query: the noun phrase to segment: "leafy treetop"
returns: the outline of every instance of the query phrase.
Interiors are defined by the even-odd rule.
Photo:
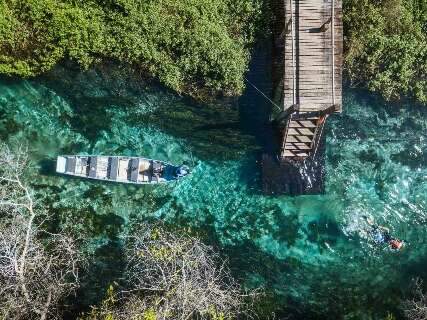
[[[360,82],[371,90],[381,93],[387,100],[396,100],[404,96],[413,97],[419,102],[427,104],[427,1],[423,0],[344,0],[344,22],[346,53],[345,60],[346,68],[353,83]]]
[[[256,25],[260,18],[261,0],[25,0],[0,0],[0,73],[26,77],[35,76],[50,69],[64,57],[78,62],[85,69],[94,63],[108,59],[131,64],[143,73],[155,78],[175,91],[198,97],[221,94],[230,96],[240,94],[244,88],[243,75],[247,68],[249,56],[249,46],[253,40]]]

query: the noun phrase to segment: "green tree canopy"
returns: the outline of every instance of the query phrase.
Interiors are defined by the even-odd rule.
[[[50,69],[62,59],[66,58],[76,61],[85,68],[104,59],[111,59],[130,64],[145,74],[155,78],[176,91],[198,97],[221,94],[228,95],[239,95],[244,88],[243,75],[247,68],[249,57],[249,46],[253,40],[256,25],[260,17],[260,0],[4,0],[0,0],[0,73],[26,77],[38,75]]]
[[[351,80],[355,83],[360,82],[367,86],[370,90],[381,93],[387,100],[396,100],[403,96],[414,97],[418,102],[427,103],[427,1],[423,0],[344,0],[344,19],[346,51],[345,64]]]

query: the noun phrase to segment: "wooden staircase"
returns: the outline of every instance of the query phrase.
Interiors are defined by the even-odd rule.
[[[283,129],[283,138],[281,150],[281,157],[284,158],[296,160],[302,160],[314,154],[317,146],[317,141],[321,134],[326,116],[310,116],[306,118],[300,114],[292,114],[289,118],[287,124]]]

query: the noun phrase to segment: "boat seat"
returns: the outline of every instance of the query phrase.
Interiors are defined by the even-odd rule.
[[[76,165],[76,158],[74,157],[68,157],[66,163],[66,172],[71,173],[75,173]]]
[[[146,160],[144,159],[140,159],[139,166],[139,180],[145,182],[150,182],[151,172],[151,161]]]
[[[104,156],[102,156],[97,158],[97,178],[107,178],[108,176],[109,162],[109,158]]]
[[[109,163],[109,168],[108,177],[113,180],[116,180],[118,175],[118,171],[119,159],[116,157],[112,157],[109,159],[110,165]]]
[[[89,160],[90,169],[89,170],[89,177],[92,178],[96,178],[97,174],[97,157],[90,157]]]
[[[117,179],[124,180],[129,180],[128,175],[129,177],[129,170],[130,160],[127,158],[119,158],[118,169],[118,174]]]
[[[80,158],[80,166],[81,174],[88,175],[89,169],[89,158],[88,158],[82,157],[84,158]]]
[[[130,180],[133,182],[138,182],[139,170],[139,159],[137,158],[133,158],[135,159],[131,159],[131,166],[130,170],[131,170]]]

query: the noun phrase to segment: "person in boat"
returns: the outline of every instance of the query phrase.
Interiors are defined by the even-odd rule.
[[[391,236],[390,231],[387,227],[381,226],[375,223],[374,223],[373,219],[370,218],[366,216],[364,216],[364,217],[371,229],[369,233],[375,243],[379,245],[384,244],[388,244],[392,250],[399,250],[403,248],[403,241],[398,239]]]
[[[157,162],[153,162],[153,175],[156,179],[158,182],[163,175],[164,171],[164,167],[161,163]]]

